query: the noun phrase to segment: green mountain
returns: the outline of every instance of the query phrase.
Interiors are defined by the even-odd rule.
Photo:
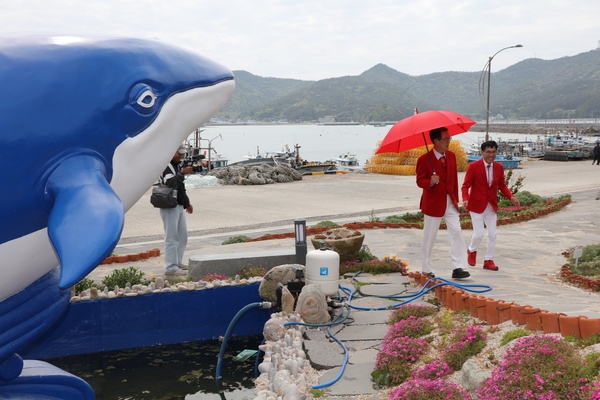
[[[415,107],[422,111],[433,109],[448,109],[467,115],[474,119],[482,119],[486,117],[485,104],[487,97],[487,76],[479,72],[444,72],[412,77],[382,64],[378,64],[357,76],[347,76],[316,81],[309,81],[260,77],[244,71],[233,71],[236,78],[236,91],[217,117],[223,119],[301,122],[314,121],[327,116],[333,116],[337,121],[350,122],[394,121],[411,115]],[[490,114],[514,118],[543,119],[600,117],[600,50],[593,50],[579,55],[552,60],[527,59],[503,70],[491,74]]]

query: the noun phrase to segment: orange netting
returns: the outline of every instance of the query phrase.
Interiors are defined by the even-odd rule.
[[[387,153],[375,154],[371,157],[366,165],[367,172],[374,173],[402,175],[415,175],[417,159],[422,155],[426,153],[426,146],[417,148],[399,153]],[[457,168],[459,172],[466,171],[468,160],[466,151],[458,140],[450,141],[449,150],[456,154],[457,164]],[[378,142],[376,148],[379,148],[380,142]],[[431,146],[428,147],[431,151]]]

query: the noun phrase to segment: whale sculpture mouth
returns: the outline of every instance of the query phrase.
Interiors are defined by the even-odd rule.
[[[173,95],[165,102],[153,123],[147,128],[134,137],[129,138],[119,145],[115,151],[113,158],[113,177],[110,185],[122,201],[124,209],[128,210],[146,191],[155,181],[171,159],[175,150],[193,131],[203,124],[223,106],[235,88],[235,83],[233,79],[210,86],[195,88]],[[148,164],[149,159],[153,161],[152,165]]]

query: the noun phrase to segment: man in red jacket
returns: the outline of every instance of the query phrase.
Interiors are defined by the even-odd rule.
[[[477,249],[481,243],[484,233],[484,227],[487,227],[488,237],[487,250],[484,258],[483,269],[494,271],[499,269],[493,261],[495,251],[498,202],[497,194],[498,190],[516,206],[520,205],[519,201],[507,187],[504,176],[504,170],[502,164],[494,161],[496,157],[498,145],[495,141],[486,141],[481,146],[482,159],[469,164],[462,187],[463,206],[470,211],[473,228],[473,234],[467,250],[469,265],[474,266],[476,262]]]
[[[455,154],[448,150],[451,139],[446,128],[438,128],[430,131],[429,135],[434,149],[418,158],[416,169],[416,177],[417,185],[423,189],[421,199],[420,208],[424,215],[423,239],[421,251],[422,255],[422,272],[429,277],[434,277],[431,266],[431,253],[439,228],[442,218],[445,221],[450,238],[452,263],[453,267],[452,278],[457,279],[467,278],[471,275],[463,269],[467,269],[466,248],[459,221],[458,198],[458,178]]]

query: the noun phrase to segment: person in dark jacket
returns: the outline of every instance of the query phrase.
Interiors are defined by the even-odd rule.
[[[178,205],[174,208],[160,208],[160,214],[163,222],[165,234],[165,259],[166,269],[165,276],[187,276],[187,266],[183,262],[183,257],[187,244],[188,236],[186,218],[185,213],[192,214],[193,208],[186,193],[184,181],[185,174],[190,174],[194,172],[191,166],[180,168],[180,162],[186,151],[185,147],[181,146],[175,153],[169,165],[166,167],[161,176],[161,180],[164,184],[177,190],[177,199]]]
[[[593,166],[595,161],[596,165],[600,165],[600,141],[598,142],[597,142],[595,147],[593,149],[593,156],[594,156],[592,164]]]

